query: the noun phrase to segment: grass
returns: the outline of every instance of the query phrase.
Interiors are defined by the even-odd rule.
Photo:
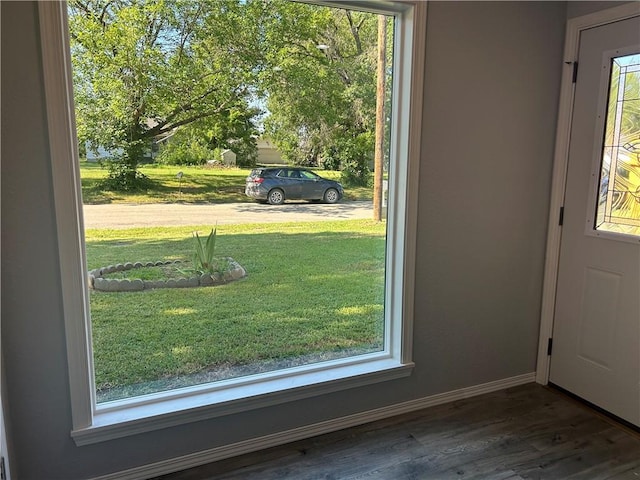
[[[81,161],[80,166],[84,204],[123,203],[202,203],[247,202],[253,201],[244,195],[245,180],[251,169],[190,166],[170,166],[151,164],[140,167],[140,171],[155,182],[156,187],[147,191],[127,193],[106,191],[101,188],[99,183],[108,173],[107,168],[100,164]],[[372,198],[372,188],[360,187],[345,188],[345,200],[368,200]],[[315,170],[319,175],[339,181],[340,172],[335,171]],[[182,179],[177,178],[178,171],[183,173]]]
[[[306,362],[377,350],[382,346],[385,225],[367,220],[335,222],[218,226],[217,254],[234,258],[248,271],[248,278],[222,286],[187,289],[162,289],[139,292],[109,293],[90,291],[96,382],[100,401],[173,388],[253,372],[256,368],[267,369],[276,368],[284,362]],[[192,227],[115,230],[89,230],[86,234],[89,269],[124,262],[189,259],[193,248]],[[199,227],[206,234],[211,227]]]

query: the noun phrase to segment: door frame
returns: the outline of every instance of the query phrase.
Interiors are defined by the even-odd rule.
[[[545,262],[540,320],[540,326],[536,373],[536,382],[544,385],[548,384],[550,367],[549,341],[552,337],[554,320],[562,228],[559,224],[560,212],[564,203],[568,162],[570,133],[572,124],[575,85],[573,81],[574,69],[573,64],[577,62],[581,31],[634,17],[640,16],[640,3],[633,2],[567,20],[565,39],[564,61],[557,121],[555,150],[554,155]]]

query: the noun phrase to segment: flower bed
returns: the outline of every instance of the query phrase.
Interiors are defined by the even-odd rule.
[[[97,291],[110,292],[123,292],[140,291],[158,288],[189,288],[220,285],[244,278],[246,274],[245,269],[232,258],[226,257],[228,267],[224,271],[211,274],[195,274],[178,278],[155,280],[147,280],[136,278],[104,278],[104,276],[114,273],[128,271],[145,267],[160,267],[173,264],[178,265],[185,262],[181,260],[151,262],[143,263],[139,262],[111,265],[93,270],[88,272],[89,287]]]

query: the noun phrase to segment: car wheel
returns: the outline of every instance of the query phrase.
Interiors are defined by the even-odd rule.
[[[325,191],[324,198],[324,202],[327,203],[331,204],[336,203],[339,199],[339,194],[337,190],[333,188],[330,188]]]
[[[284,198],[284,193],[282,190],[278,189],[274,189],[269,192],[268,197],[268,202],[272,205],[280,205],[284,202],[285,196]]]

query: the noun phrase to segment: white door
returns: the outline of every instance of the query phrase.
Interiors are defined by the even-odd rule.
[[[2,407],[2,403],[1,394],[0,395],[0,477],[4,480],[10,480],[10,477],[7,453],[6,436],[4,424],[4,416]]]
[[[640,16],[586,30],[581,33],[569,154],[557,288],[550,376],[551,382],[633,424],[640,426]]]

